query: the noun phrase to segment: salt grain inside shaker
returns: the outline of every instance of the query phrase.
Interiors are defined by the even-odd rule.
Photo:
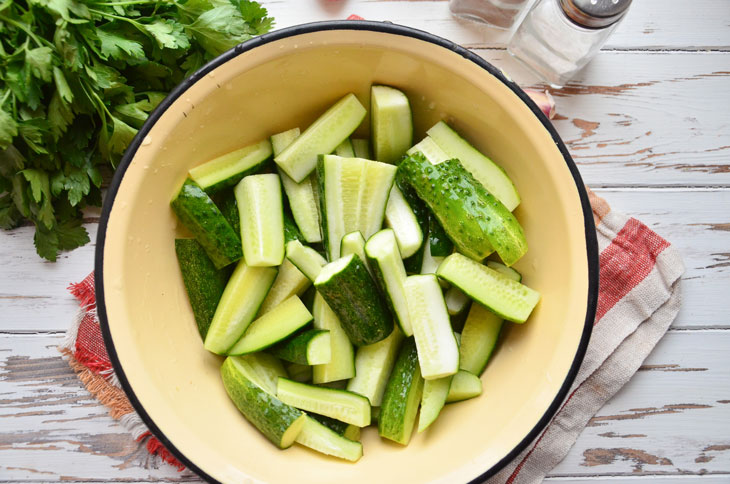
[[[539,0],[527,14],[510,41],[508,48],[509,53],[533,70],[552,86],[557,88],[561,87],[595,56],[624,16],[632,0]]]

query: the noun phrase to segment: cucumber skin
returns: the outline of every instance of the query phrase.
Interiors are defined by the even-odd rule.
[[[381,436],[405,445],[409,442],[415,422],[416,409],[412,409],[412,420],[405,422],[408,401],[417,406],[421,400],[424,382],[421,375],[416,346],[414,338],[409,338],[404,342],[386,387],[378,419],[378,431]]]
[[[430,241],[429,221],[430,215],[428,207],[425,204],[418,196],[416,192],[406,179],[403,171],[398,170],[396,174],[395,183],[403,195],[406,201],[415,215],[423,234],[423,241],[421,246],[415,254],[408,258],[404,259],[404,266],[408,274],[420,274],[424,254],[425,244]]]
[[[326,200],[324,195],[325,191],[325,178],[324,155],[319,155],[315,169],[316,185],[318,193],[318,199],[320,207],[320,231],[322,235],[322,244],[324,248],[325,257],[329,262],[329,247],[330,243],[328,233]]]
[[[205,191],[196,183],[190,179],[186,179],[181,189],[171,204],[172,208],[182,224],[190,230],[209,256],[215,267],[219,269],[239,260],[243,256],[241,240],[215,204]]]
[[[282,438],[288,428],[299,419],[305,416],[303,412],[282,402],[274,396],[267,393],[236,370],[232,361],[229,357],[221,367],[221,373],[225,389],[236,406],[246,419],[250,422],[275,445],[280,448],[284,448],[281,443]]]
[[[429,243],[432,257],[445,257],[451,254],[453,250],[453,242],[448,237],[443,227],[435,216],[429,216]]]
[[[509,267],[527,252],[527,245],[522,228],[512,213],[492,195],[456,160],[449,160],[437,165],[432,165],[419,152],[402,161],[400,168],[421,199],[425,201],[459,251],[475,260],[481,260],[495,249],[504,263]]]
[[[333,418],[322,415],[310,413],[308,415],[336,433],[342,436],[345,432],[349,424],[346,423]]]
[[[293,219],[285,210],[283,213],[283,220],[284,230],[285,244],[293,240],[298,240],[303,243],[307,243],[306,242],[298,227]]]
[[[224,290],[230,274],[229,268],[217,269],[199,242],[194,239],[175,239],[175,249],[183,280],[201,338],[204,341],[213,318],[216,308]]]
[[[326,330],[309,329],[299,333],[288,339],[273,346],[270,350],[271,353],[281,359],[293,363],[297,363],[303,365],[308,365],[307,352],[309,342],[315,337],[323,333],[330,333]]]
[[[394,327],[393,318],[376,285],[370,276],[364,262],[354,253],[351,261],[340,273],[333,275],[328,281],[314,284],[317,290],[340,320],[342,327],[353,344],[357,346],[362,346],[375,343],[384,339],[391,333]]]
[[[246,176],[255,174],[264,173],[271,170],[273,166],[272,160],[274,159],[270,156],[258,164],[244,171],[232,176],[206,188],[205,191],[210,194],[215,194],[224,190],[235,186]]]
[[[232,189],[228,189],[214,194],[211,197],[214,202],[218,207],[225,218],[234,230],[236,234],[240,234],[240,218],[236,199]]]

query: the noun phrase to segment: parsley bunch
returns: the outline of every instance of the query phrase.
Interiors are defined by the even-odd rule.
[[[273,23],[266,10],[255,1],[241,0],[0,0],[0,228],[11,229],[28,221],[35,225],[34,243],[39,255],[53,262],[61,250],[70,250],[87,243],[90,237],[80,222],[84,206],[100,206],[102,181],[111,174],[122,154],[150,113],[173,87],[213,57],[254,36],[268,31]]]

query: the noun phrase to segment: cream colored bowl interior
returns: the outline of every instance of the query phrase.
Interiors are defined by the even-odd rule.
[[[111,210],[103,253],[104,296],[112,340],[124,374],[143,409],[175,447],[209,476],[225,482],[310,483],[452,483],[469,481],[483,473],[511,451],[534,428],[557,394],[574,360],[584,326],[588,293],[588,272],[584,218],[574,179],[550,135],[530,110],[508,87],[477,65],[440,46],[404,36],[368,31],[338,30],[309,33],[274,41],[238,55],[200,79],[170,106],[150,130],[125,173]],[[363,431],[364,458],[352,465],[295,446],[283,452],[275,448],[246,421],[228,399],[218,374],[222,359],[204,351],[185,294],[172,243],[182,233],[169,206],[188,169],[211,158],[291,127],[307,127],[324,109],[348,92],[354,92],[365,106],[369,105],[369,86],[381,82],[404,90],[412,102],[417,137],[442,117],[507,170],[524,199],[516,214],[524,227],[531,250],[515,267],[524,274],[524,282],[542,293],[543,299],[525,325],[507,324],[505,337],[483,376],[484,394],[479,398],[446,407],[433,427],[404,447],[381,440],[373,427]],[[357,133],[367,136],[367,119]]]

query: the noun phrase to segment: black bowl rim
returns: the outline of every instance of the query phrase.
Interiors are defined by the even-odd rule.
[[[249,40],[218,56],[182,82],[169,94],[151,114],[129,146],[118,166],[105,198],[99,223],[95,256],[95,286],[98,316],[106,348],[121,385],[135,410],[153,434],[180,462],[206,480],[213,483],[219,482],[194,464],[192,460],[175,447],[150,417],[136,396],[127,378],[115,349],[108,321],[105,304],[103,270],[105,238],[112,206],[126,171],[146,135],[166,110],[189,88],[208,73],[228,61],[243,53],[270,42],[298,35],[331,30],[364,30],[405,36],[428,42],[447,49],[474,63],[498,79],[514,92],[532,111],[550,134],[561,153],[574,179],[579,195],[583,212],[588,264],[588,290],[586,316],[582,335],[572,364],[559,391],[543,416],[517,446],[498,462],[468,484],[476,484],[484,481],[502,469],[525,449],[545,427],[560,407],[577,374],[586,352],[593,326],[597,302],[599,276],[598,249],[595,227],[587,192],[576,165],[551,122],[523,90],[498,69],[474,53],[450,41],[430,33],[409,27],[386,22],[353,20],[315,22],[293,26],[262,35]]]

